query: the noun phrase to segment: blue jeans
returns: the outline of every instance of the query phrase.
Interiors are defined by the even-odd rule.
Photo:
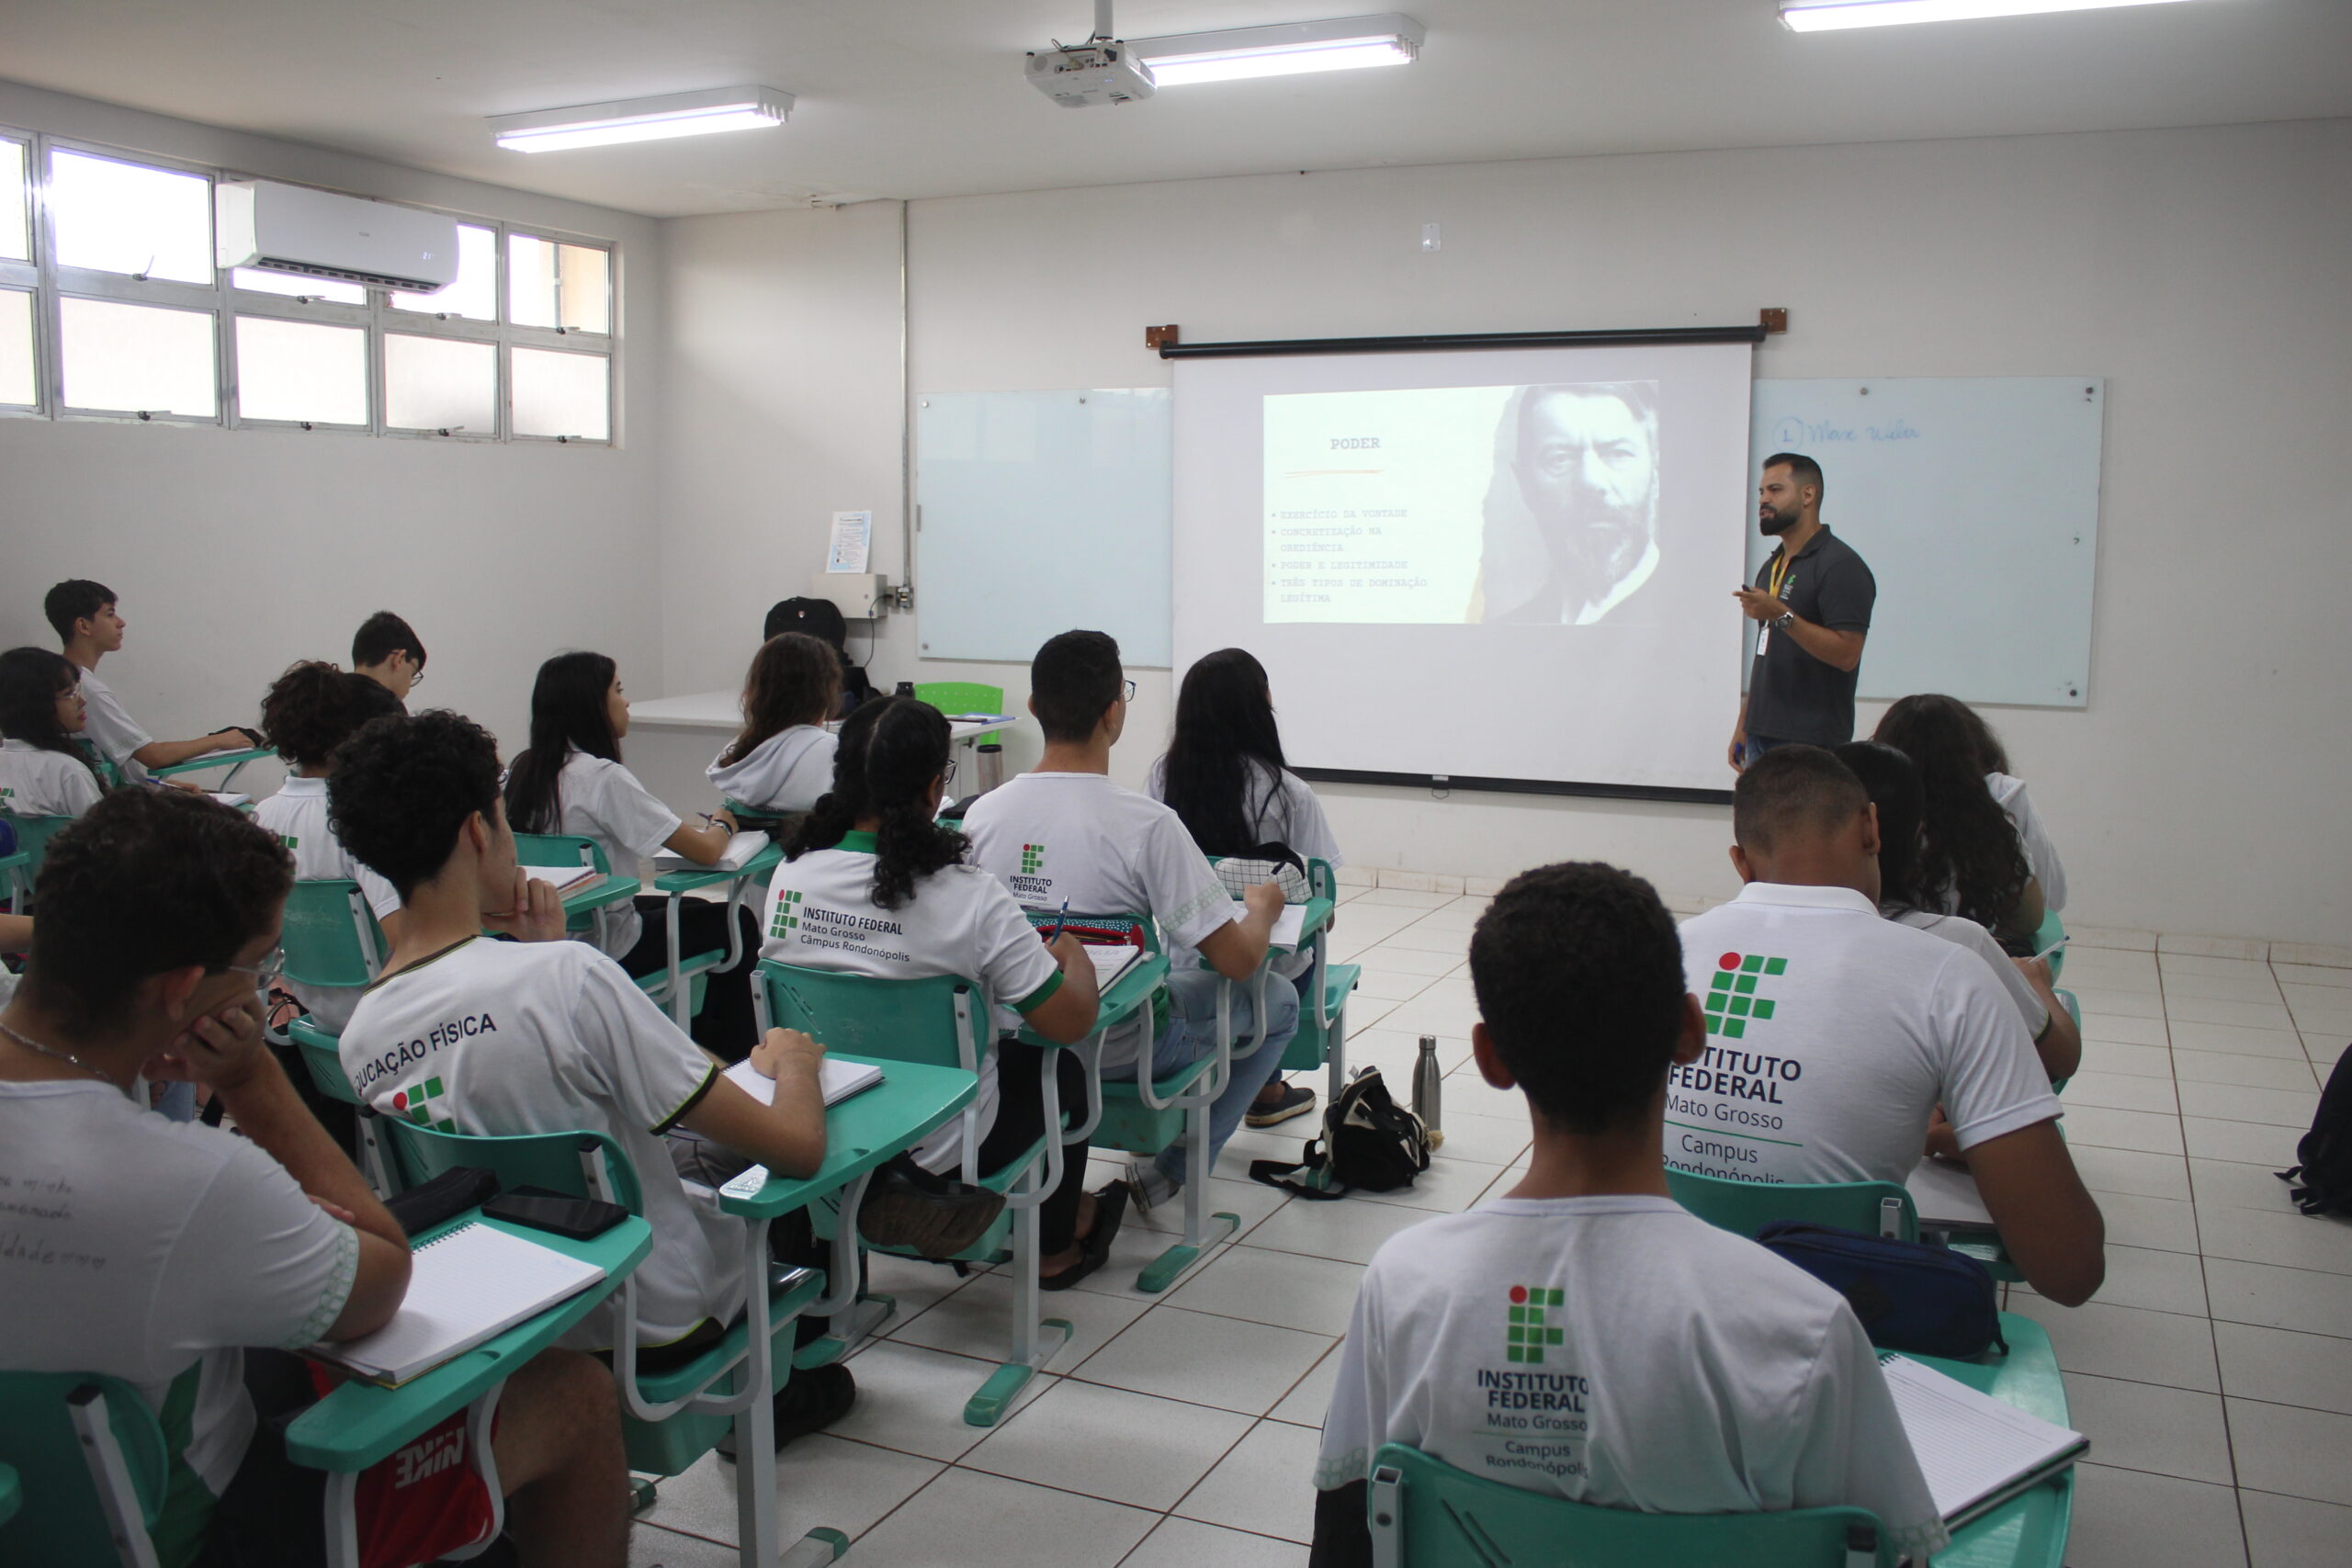
[[[1296,987],[1273,976],[1266,983],[1267,1043],[1247,1058],[1236,1062],[1228,1083],[1210,1106],[1208,1159],[1212,1166],[1243,1119],[1252,1100],[1276,1071],[1298,1024],[1299,998]],[[1193,970],[1170,976],[1172,1010],[1166,1028],[1155,1043],[1150,1066],[1154,1078],[1160,1077],[1215,1053],[1216,1043],[1216,988],[1220,978],[1210,971]],[[1238,1050],[1258,1035],[1255,1015],[1256,980],[1235,984],[1230,1017]],[[1156,1156],[1155,1165],[1163,1176],[1180,1187],[1187,1180],[1183,1148],[1173,1145]],[[1106,1070],[1105,1078],[1133,1080],[1136,1069],[1132,1066]]]

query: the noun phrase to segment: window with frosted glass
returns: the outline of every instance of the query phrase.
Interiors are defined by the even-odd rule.
[[[34,345],[34,298],[29,292],[0,289],[0,404],[21,406],[36,404],[39,400]]]
[[[496,346],[487,343],[388,333],[383,339],[386,424],[394,428],[441,430],[475,435],[496,434]]]
[[[236,321],[238,408],[240,418],[355,425],[368,423],[365,329],[266,317],[240,316]]]
[[[388,298],[393,309],[489,321],[497,320],[497,236],[492,229],[461,223],[458,227],[458,271],[457,279],[444,288],[429,292],[391,291]]]
[[[121,162],[58,148],[51,152],[47,197],[56,265],[153,279],[206,285],[213,283],[210,182],[205,176]]]
[[[604,355],[562,353],[517,347],[511,352],[513,433],[518,435],[556,436],[601,441],[609,437],[609,359]]]
[[[606,250],[514,233],[508,236],[509,271],[509,321],[518,325],[603,333],[611,332],[611,257]]]
[[[0,259],[26,261],[30,255],[26,189],[27,147],[21,142],[0,140]]]
[[[217,380],[213,314],[70,296],[60,300],[59,351],[65,404],[68,408],[212,417],[217,412]]]

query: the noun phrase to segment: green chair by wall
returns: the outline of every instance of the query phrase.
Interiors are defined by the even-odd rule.
[[[1894,1543],[1875,1516],[1855,1506],[1736,1514],[1676,1515],[1639,1512],[1577,1502],[1469,1473],[1399,1443],[1377,1450],[1366,1490],[1374,1562],[1383,1568],[1498,1568],[1507,1564],[1558,1564],[1579,1568],[1890,1568],[1898,1561]]]
[[[889,979],[790,965],[769,959],[759,964],[756,991],[763,1032],[772,1024],[802,1030],[831,1049],[864,1057],[954,1066],[977,1074],[982,1066],[982,1046],[993,1026],[984,991],[969,979],[952,976]],[[1011,1264],[1013,1295],[1010,1352],[966,1404],[965,1421],[978,1427],[995,1425],[1021,1390],[1068,1342],[1074,1329],[1068,1320],[1042,1316],[1038,1207],[1062,1179],[1065,1121],[1051,1058],[1040,1074],[1046,1134],[995,1172],[979,1172],[978,1115],[965,1111],[962,1180],[1004,1195],[1007,1206],[989,1230],[951,1261]],[[865,1297],[851,1323],[801,1353],[803,1362],[843,1353],[895,1309],[888,1298]],[[842,1211],[862,1190],[811,1209],[817,1235],[837,1243],[856,1235],[856,1217]],[[882,1247],[896,1256],[918,1256],[903,1248]]]
[[[914,693],[916,698],[950,716],[967,713],[1004,714],[1004,689],[1001,686],[962,682],[916,682]]]

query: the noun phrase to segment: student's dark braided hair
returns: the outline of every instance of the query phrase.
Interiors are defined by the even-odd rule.
[[[933,705],[910,697],[896,696],[865,702],[848,717],[839,734],[832,788],[817,803],[787,845],[788,859],[836,845],[861,818],[879,817],[873,897],[878,908],[896,910],[913,899],[920,880],[962,861],[965,836],[934,821],[927,798],[929,786],[947,767],[951,743],[950,722]]]
[[[1916,864],[1915,886],[1929,908],[1947,889],[1955,897],[1957,912],[1997,932],[2009,929],[2031,873],[2016,829],[1990,792],[1969,710],[1956,699],[1942,694],[1915,694],[1896,701],[1881,720],[1872,738],[1905,752],[1917,764],[1924,791],[1924,837]]]
[[[89,749],[59,723],[56,712],[58,699],[75,687],[81,671],[61,654],[28,645],[0,653],[0,736],[72,758],[99,778],[101,791],[106,787]]]

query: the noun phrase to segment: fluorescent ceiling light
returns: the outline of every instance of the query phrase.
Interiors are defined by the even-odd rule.
[[[1127,40],[1130,54],[1148,66],[1156,85],[1164,87],[1208,82],[1405,64],[1415,60],[1425,36],[1421,24],[1400,13],[1336,20],[1278,25]]]
[[[1792,31],[1806,32],[1941,21],[1978,19],[2180,2],[2177,0],[1791,0],[1781,6],[1781,21]]]
[[[753,86],[701,91],[489,118],[500,148],[534,152],[650,141],[779,125],[788,117],[794,96],[771,88]]]

